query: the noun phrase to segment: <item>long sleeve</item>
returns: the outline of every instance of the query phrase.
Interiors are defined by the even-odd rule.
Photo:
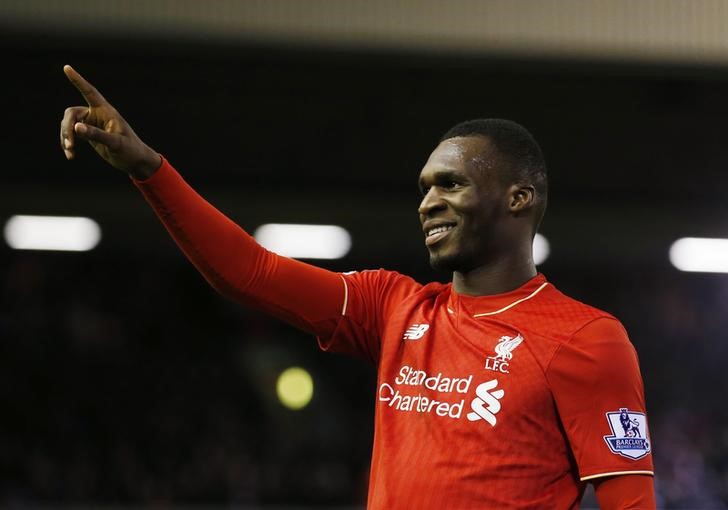
[[[279,256],[263,248],[248,234],[194,191],[164,157],[161,166],[153,176],[143,181],[133,180],[175,241],[189,259],[211,285],[223,295],[244,304],[258,308],[315,335],[326,336],[334,330],[342,312],[345,296],[345,287],[341,275],[298,261]]]
[[[653,510],[656,506],[653,480],[652,476],[638,475],[622,475],[595,480],[595,486],[596,496],[602,510]]]

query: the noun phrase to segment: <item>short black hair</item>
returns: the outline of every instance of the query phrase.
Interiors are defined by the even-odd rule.
[[[540,146],[535,139],[527,129],[514,121],[503,119],[475,119],[462,122],[449,129],[441,138],[440,142],[457,137],[480,136],[488,138],[507,163],[511,173],[502,177],[533,185],[537,195],[536,200],[545,208],[548,187],[546,166]]]

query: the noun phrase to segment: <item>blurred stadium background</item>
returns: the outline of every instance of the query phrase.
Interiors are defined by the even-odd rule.
[[[85,252],[13,249],[7,233],[0,247],[0,396],[0,505],[7,507],[81,506],[358,507],[364,502],[372,431],[374,372],[358,361],[319,352],[312,338],[218,297],[182,257],[131,183],[85,149],[69,164],[58,147],[58,123],[66,106],[81,103],[60,68],[70,62],[102,91],[152,147],[165,154],[201,193],[251,232],[264,223],[336,224],[348,230],[353,244],[344,258],[316,262],[335,271],[382,267],[403,271],[422,281],[448,278],[429,270],[416,215],[416,176],[441,133],[460,120],[483,116],[512,118],[528,127],[542,144],[550,171],[551,197],[542,231],[551,249],[540,269],[567,293],[614,313],[624,322],[641,357],[657,471],[656,485],[661,508],[728,508],[728,377],[728,278],[723,272],[680,272],[667,256],[672,243],[682,237],[728,238],[728,142],[728,1],[431,0],[83,1],[4,0],[0,5],[2,175],[0,182],[0,219],[4,227],[14,215],[84,216],[100,225],[101,241]],[[303,367],[313,378],[313,399],[300,410],[287,409],[276,396],[280,372],[291,366]],[[704,251],[728,261],[728,255],[711,248]]]

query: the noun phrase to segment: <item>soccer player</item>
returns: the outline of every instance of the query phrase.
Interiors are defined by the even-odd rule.
[[[166,159],[141,141],[120,114],[77,72],[67,65],[63,70],[88,104],[67,109],[61,122],[60,143],[68,160],[75,158],[80,139],[88,142],[105,161],[128,174],[191,262],[220,293],[247,305],[256,307],[316,336],[322,349],[350,353],[372,362],[378,369],[374,439],[368,505],[372,509],[526,509],[577,509],[587,483],[593,483],[602,509],[654,509],[653,471],[642,384],[636,353],[623,327],[613,316],[563,295],[533,266],[532,241],[546,207],[547,187],[546,170],[539,146],[524,128],[510,121],[489,119],[460,123],[444,135],[419,174],[422,199],[418,211],[432,266],[452,272],[452,283],[421,285],[405,275],[383,270],[339,274],[272,254],[197,194]],[[639,423],[640,435],[628,434],[622,423]]]

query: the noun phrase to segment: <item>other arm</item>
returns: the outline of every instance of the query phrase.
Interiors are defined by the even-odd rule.
[[[653,482],[653,478],[648,475],[619,475],[619,476],[600,478],[594,481],[596,497],[602,510],[648,510],[655,509],[656,505]]]
[[[654,508],[652,449],[645,409],[644,392],[637,355],[622,325],[613,317],[600,317],[586,324],[572,336],[570,341],[561,345],[551,362],[547,374],[564,428],[582,481],[594,483],[600,505],[605,509]],[[621,419],[622,412],[629,421],[626,425]]]

